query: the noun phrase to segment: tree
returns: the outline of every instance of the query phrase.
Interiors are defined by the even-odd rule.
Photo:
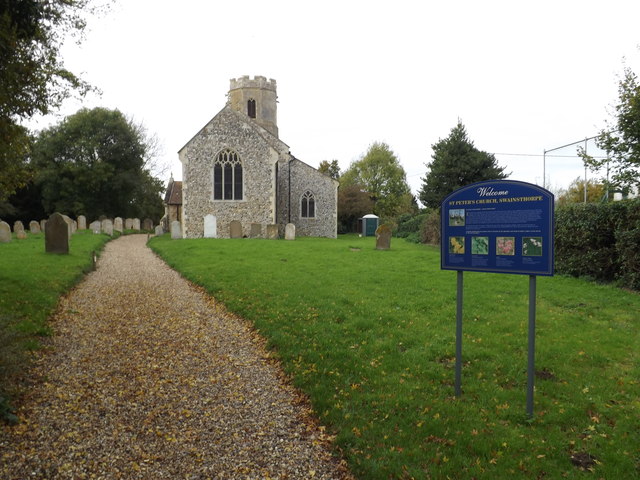
[[[86,93],[90,86],[65,69],[60,58],[60,49],[66,34],[81,35],[87,25],[81,14],[83,10],[87,10],[88,0],[0,0],[0,201],[4,200],[18,188],[25,185],[30,175],[27,159],[30,151],[30,141],[27,130],[20,123],[38,113],[45,114],[56,108],[73,92]]]
[[[375,141],[369,148],[367,152],[360,160],[353,162],[347,170],[340,178],[341,186],[358,185],[367,192],[374,203],[374,213],[381,217],[394,217],[411,210],[412,195],[406,180],[406,174],[395,155],[387,144]]]
[[[559,206],[565,206],[574,203],[584,203],[584,190],[585,184],[584,180],[579,177],[572,181],[568,188],[559,192],[556,199],[556,204]],[[601,202],[604,199],[606,190],[604,184],[602,183],[591,180],[587,180],[587,203]]]
[[[640,85],[634,72],[630,68],[625,68],[623,78],[619,81],[618,96],[618,104],[614,106],[615,113],[612,120],[607,122],[607,128],[602,130],[596,140],[596,144],[599,148],[608,152],[609,159],[596,159],[587,155],[582,148],[580,154],[593,171],[597,172],[605,168],[607,169],[607,187],[627,194],[634,187],[640,191]]]
[[[426,206],[432,208],[438,208],[445,197],[457,189],[466,185],[480,181],[506,178],[508,175],[504,173],[504,167],[499,167],[494,155],[477,149],[469,138],[463,124],[459,120],[457,124],[451,131],[448,137],[440,140],[432,146],[433,153],[431,162],[426,164],[428,171],[426,176],[422,179],[423,183],[419,195],[420,201]]]
[[[330,162],[326,160],[321,161],[317,170],[335,179],[339,179],[341,173],[338,161],[334,159]]]
[[[34,181],[39,190],[44,209],[47,214],[57,211],[76,216],[81,214],[94,219],[100,216],[150,217],[157,220],[162,216],[163,207],[160,195],[163,189],[162,182],[151,175],[149,168],[153,144],[147,137],[143,128],[129,120],[118,110],[96,108],[91,110],[83,109],[65,119],[59,124],[41,132],[34,143],[33,162],[36,173]]]
[[[356,222],[360,218],[365,215],[373,212],[374,203],[369,194],[359,185],[349,185],[343,186],[341,185],[338,191],[338,225],[339,233],[349,233],[355,231]]]

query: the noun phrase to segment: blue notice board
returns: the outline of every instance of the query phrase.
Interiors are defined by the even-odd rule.
[[[554,271],[554,197],[552,193],[536,185],[523,182],[507,180],[497,180],[476,183],[460,188],[446,197],[442,203],[441,269],[552,276]]]

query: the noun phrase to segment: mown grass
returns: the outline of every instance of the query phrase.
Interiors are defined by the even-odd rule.
[[[85,272],[89,271],[93,266],[91,251],[100,252],[105,244],[110,238],[106,235],[94,235],[88,231],[76,232],[71,238],[69,255],[45,254],[44,234],[28,234],[27,239],[21,240],[14,238],[12,242],[0,244],[0,418],[9,418],[10,401],[17,391],[17,381],[23,375],[28,363],[26,352],[38,348],[40,338],[50,334],[50,327],[46,321],[57,305],[59,298],[80,280]]]
[[[167,235],[150,240],[151,247],[187,278],[205,287],[231,310],[254,322],[281,360],[296,385],[308,394],[320,419],[336,434],[336,442],[358,478],[375,479],[402,478],[500,479],[505,478],[632,478],[640,476],[640,398],[638,348],[640,337],[640,295],[563,276],[538,278],[535,417],[530,421],[526,415],[528,280],[527,276],[465,273],[465,297],[462,398],[454,398],[456,273],[439,269],[439,250],[394,239],[390,251],[376,251],[373,238],[342,237],[337,240],[302,238],[292,241],[202,239],[171,241]]]

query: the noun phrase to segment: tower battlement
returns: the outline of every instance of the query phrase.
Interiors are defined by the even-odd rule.
[[[268,79],[263,76],[256,76],[253,78],[247,75],[237,78],[230,79],[230,90],[245,88],[255,88],[262,89],[271,90],[275,92],[277,87],[276,80],[272,79]]]

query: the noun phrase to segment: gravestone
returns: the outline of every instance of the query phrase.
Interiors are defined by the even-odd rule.
[[[72,220],[71,223],[71,233],[75,233],[78,229],[78,225],[76,220]]]
[[[262,236],[262,224],[256,223],[252,223],[250,226],[250,238],[261,238]]]
[[[378,227],[375,232],[376,240],[376,250],[389,250],[390,248],[391,237],[392,233],[391,229],[388,225],[384,224]]]
[[[45,233],[45,252],[49,253],[64,254],[69,254],[69,226],[61,214],[56,212],[50,216],[46,224]]]
[[[14,233],[16,233],[20,231],[24,231],[24,227],[23,223],[19,220],[14,222],[14,226],[13,229]]]
[[[230,233],[230,238],[242,238],[242,227],[240,222],[236,220],[232,220],[229,225]]]
[[[154,229],[153,222],[151,219],[147,218],[143,220],[142,225],[143,230],[152,230]]]
[[[204,238],[217,238],[217,217],[211,214],[209,214],[204,217]]]
[[[62,217],[67,224],[68,228],[68,235],[70,239],[72,232],[72,228],[73,222],[69,216],[63,214]]]
[[[25,231],[26,230],[18,230],[18,231],[16,234],[16,238],[20,240],[22,240],[27,239],[27,235]]]
[[[127,218],[126,220],[125,218],[125,222],[124,226],[126,230],[129,230],[133,228],[133,219],[129,218]]]
[[[174,239],[181,239],[182,237],[181,229],[181,225],[179,221],[174,221],[172,222],[171,223],[171,238]]]
[[[139,231],[140,229],[140,221],[138,218],[134,218],[132,222],[132,229],[135,230]]]
[[[7,243],[11,242],[12,238],[11,232],[11,228],[9,224],[3,221],[0,221],[0,243]]]
[[[164,234],[164,230],[162,226],[163,225],[157,225],[155,228],[155,234],[156,236],[160,236]]]
[[[117,231],[121,233],[123,232],[123,219],[120,217],[116,217],[114,220],[113,227],[114,231]]]
[[[285,227],[285,240],[295,240],[295,231],[296,229],[294,224],[290,223],[287,223]]]
[[[269,239],[278,239],[279,236],[278,231],[278,225],[274,224],[268,224],[266,227],[266,237]]]
[[[40,224],[36,221],[32,221],[29,223],[30,231],[33,234],[41,233],[41,231]]]
[[[101,223],[98,219],[90,224],[90,230],[95,234],[100,234],[101,232]]]
[[[84,215],[80,215],[77,219],[77,226],[78,230],[85,230],[87,227],[86,218]]]
[[[45,231],[46,223],[47,220],[46,219],[42,219],[40,222],[41,233]]]
[[[101,227],[102,233],[104,233],[110,236],[114,235],[113,234],[113,224],[111,220],[110,219],[106,219],[101,222]]]

